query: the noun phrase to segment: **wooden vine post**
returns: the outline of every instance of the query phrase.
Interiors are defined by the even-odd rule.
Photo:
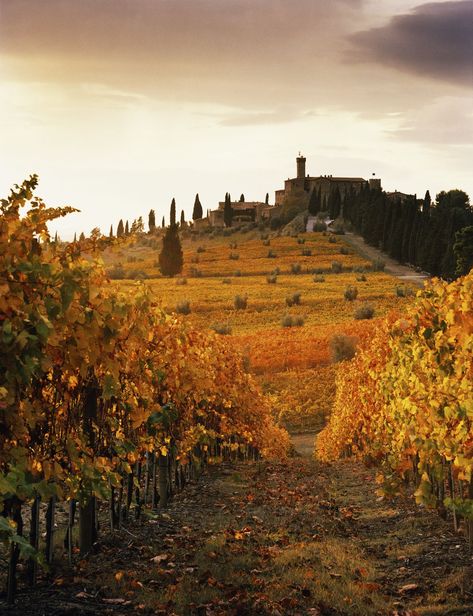
[[[81,555],[85,555],[91,551],[93,544],[96,539],[96,523],[95,500],[91,492],[90,487],[87,487],[87,492],[83,497],[79,507],[79,546]],[[92,374],[89,382],[85,389],[84,396],[84,403],[83,407],[84,413],[83,421],[84,433],[90,445],[93,449],[95,440],[94,433],[94,422],[97,418],[98,398],[98,390],[96,380]]]
[[[168,474],[169,456],[160,453],[158,458],[159,474],[159,501],[160,507],[166,507],[168,503]]]
[[[11,606],[14,602],[17,584],[16,571],[20,553],[20,548],[16,542],[12,542],[10,548],[10,556],[8,566],[7,589],[7,603]],[[23,531],[23,522],[21,512],[21,502],[17,497],[13,497],[12,504],[11,513],[13,521],[17,524],[16,533],[21,536]]]

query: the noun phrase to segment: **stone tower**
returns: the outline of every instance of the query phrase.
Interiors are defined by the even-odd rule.
[[[299,155],[296,160],[297,164],[297,178],[300,179],[304,179],[305,177],[305,170],[306,158],[299,153]]]

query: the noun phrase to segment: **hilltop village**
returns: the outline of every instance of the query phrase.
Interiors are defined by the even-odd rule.
[[[338,177],[331,175],[312,176],[306,173],[306,158],[300,154],[296,159],[296,177],[288,178],[284,183],[284,188],[275,191],[274,204],[270,204],[268,197],[265,202],[240,200],[231,202],[234,223],[254,223],[267,222],[274,218],[279,216],[283,207],[296,205],[307,207],[312,194],[316,196],[320,203],[321,209],[325,211],[329,209],[328,204],[331,196],[338,195],[342,204],[349,194],[355,195],[359,194],[363,187],[368,186],[372,189],[381,189],[381,180],[377,178],[366,179],[358,177]],[[224,217],[225,202],[221,201],[216,209],[207,211],[207,216],[193,222],[196,228],[225,226]],[[402,198],[408,196],[397,192],[388,194]]]
[[[312,195],[319,201],[321,211],[330,211],[329,202],[331,198],[339,199],[341,206],[349,195],[354,196],[358,195],[365,186],[373,190],[382,190],[381,179],[373,177],[369,179],[358,177],[341,177],[329,175],[312,176],[306,173],[306,158],[300,154],[296,159],[296,177],[288,178],[284,183],[284,188],[275,191],[274,204],[270,204],[268,194],[265,201],[247,201],[242,198],[237,201],[231,201],[233,224],[258,223],[269,222],[273,219],[279,217],[284,207],[292,207],[307,208]],[[221,228],[225,226],[224,215],[225,201],[220,201],[217,209],[207,211],[207,216],[193,221],[196,229],[208,227]],[[387,192],[385,196],[394,201],[405,201],[410,195],[397,191]]]

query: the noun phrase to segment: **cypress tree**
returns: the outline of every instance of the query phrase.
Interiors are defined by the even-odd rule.
[[[242,193],[240,197],[239,203],[240,202],[245,202],[245,197],[243,193]]]
[[[172,227],[176,225],[176,206],[175,199],[173,198],[171,203],[170,210],[170,226]]]
[[[124,232],[127,237],[130,233],[129,228],[129,224],[127,219],[125,226],[125,230]]]
[[[83,241],[85,240],[85,236],[84,232],[81,232],[80,236],[79,237],[79,241]]]
[[[430,214],[431,200],[430,194],[429,190],[427,190],[423,201],[423,210],[422,210],[427,216]]]
[[[155,228],[156,228],[155,211],[152,209],[151,209],[148,216],[148,224],[149,230],[151,233],[154,232]]]
[[[185,217],[184,210],[181,210],[180,221],[180,226],[183,227],[184,227],[185,223]]]
[[[58,235],[57,231],[55,232],[54,243],[58,243]]]
[[[334,194],[333,207],[334,218],[338,218],[340,216],[341,208],[341,196],[339,186],[338,188],[338,184],[335,188]]]
[[[460,276],[467,275],[473,266],[473,226],[468,226],[455,233],[455,242],[453,246],[453,250],[456,260],[456,266],[455,275]]]
[[[339,188],[336,185],[334,189],[331,190],[329,195],[328,204],[329,214],[330,218],[335,219],[339,216],[340,212],[341,204],[341,197]]]
[[[162,222],[162,228],[165,228],[165,218],[163,215]]]
[[[319,210],[320,208],[320,204],[318,200],[318,194],[315,188],[315,186],[311,191],[309,200],[308,209],[310,215],[315,216]]]
[[[144,232],[144,225],[142,217],[140,216],[139,218],[134,220],[132,224],[131,230],[130,232],[131,234],[142,233]]]
[[[265,202],[266,205],[269,205],[269,193],[266,193]]]
[[[74,236],[73,242],[76,243],[77,241],[77,235],[75,231]]]
[[[231,198],[229,193],[226,193],[225,197],[224,216],[224,223],[226,227],[232,227],[233,211],[231,203]]]
[[[193,221],[197,220],[202,219],[203,215],[203,209],[201,204],[200,201],[198,193],[197,192],[195,199],[192,217]]]
[[[117,229],[117,238],[123,237],[124,233],[124,226],[123,221],[124,220],[120,219]]]
[[[178,226],[175,224],[168,227],[163,238],[162,250],[159,256],[159,265],[161,273],[165,276],[173,277],[175,275],[181,272],[183,267],[183,254],[178,231]]]
[[[113,225],[111,225],[110,228],[109,237],[112,238],[114,237],[113,232]]]

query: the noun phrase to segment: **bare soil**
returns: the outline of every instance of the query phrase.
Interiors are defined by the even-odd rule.
[[[329,467],[312,459],[313,434],[293,437],[297,455],[283,463],[269,462],[225,464],[208,467],[202,477],[173,500],[167,510],[138,521],[130,520],[126,528],[111,534],[104,527],[96,553],[82,560],[77,556],[72,568],[60,561],[49,573],[42,573],[39,585],[29,591],[21,581],[16,607],[10,608],[0,601],[0,614],[5,616],[120,615],[276,615],[389,615],[393,616],[434,615],[473,615],[473,558],[462,535],[454,534],[450,525],[432,512],[422,510],[408,498],[387,502],[376,497],[373,471],[349,460]]]

